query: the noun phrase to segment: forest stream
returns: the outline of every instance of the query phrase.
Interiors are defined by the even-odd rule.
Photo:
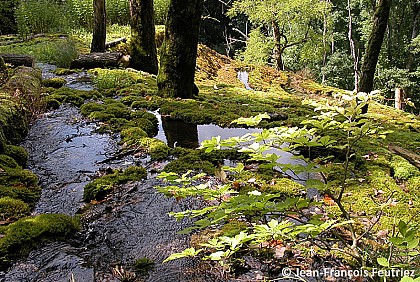
[[[15,263],[8,272],[3,274],[0,281],[16,282],[21,281],[49,281],[54,282],[63,281],[119,281],[135,274],[129,270],[137,259],[147,258],[155,262],[153,267],[137,281],[216,281],[207,274],[197,271],[197,265],[191,261],[179,260],[164,264],[160,263],[174,251],[180,251],[188,247],[188,237],[176,233],[188,226],[189,222],[177,222],[166,214],[187,207],[192,208],[193,203],[186,201],[177,202],[173,199],[169,199],[155,190],[154,186],[159,184],[154,178],[125,185],[111,199],[93,206],[82,217],[83,227],[73,241],[45,243],[30,253],[29,257]],[[33,214],[50,213],[61,213],[74,216],[83,205],[83,188],[93,177],[98,170],[109,168],[122,168],[130,165],[130,160],[125,159],[103,165],[98,164],[118,150],[117,137],[104,134],[95,134],[96,125],[85,121],[76,107],[65,105],[56,110],[46,113],[33,124],[26,139],[22,144],[29,152],[28,168],[38,175],[43,192]],[[88,82],[80,83],[70,79],[67,87],[87,90],[92,89]],[[42,66],[45,76],[54,68]]]
[[[16,262],[8,271],[2,275],[0,281],[43,281],[47,282],[68,281],[117,281],[136,276],[139,281],[219,281],[199,266],[199,262],[191,260],[177,260],[164,264],[160,263],[172,253],[183,250],[189,246],[189,236],[176,234],[192,224],[188,221],[176,221],[168,216],[168,212],[196,208],[200,205],[196,200],[185,200],[177,201],[157,192],[154,186],[163,184],[149,172],[149,179],[123,185],[108,199],[90,206],[82,216],[82,229],[71,241],[44,243],[31,253],[28,258]],[[70,105],[63,105],[58,109],[46,113],[33,124],[27,137],[22,144],[29,152],[28,168],[38,175],[42,189],[42,195],[34,210],[35,215],[45,213],[61,213],[74,216],[86,205],[83,201],[83,190],[85,185],[91,181],[102,171],[128,167],[139,161],[130,156],[111,161],[119,149],[119,136],[95,133],[98,125],[83,118],[78,108]],[[179,146],[193,148],[197,148],[202,141],[218,135],[225,138],[261,131],[260,129],[224,128],[214,125],[193,125],[180,121],[165,120],[158,112],[154,112],[159,122],[159,131],[155,138],[162,140],[171,147]],[[64,76],[67,81],[66,87],[81,90],[94,89],[86,72]],[[154,262],[153,266],[140,274],[132,269],[135,261],[146,257]],[[39,64],[45,78],[52,78],[53,65]],[[296,162],[290,153],[282,152],[280,162]],[[151,166],[150,160],[144,158],[141,163],[146,167]]]

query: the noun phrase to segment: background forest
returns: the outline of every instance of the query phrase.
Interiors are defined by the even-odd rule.
[[[206,0],[201,24],[200,41],[218,52],[241,60],[246,63],[274,66],[279,69],[293,71],[327,85],[349,90],[353,90],[357,84],[363,57],[371,28],[376,1],[372,0],[350,0],[346,1],[326,0],[283,1],[221,0]],[[376,72],[374,89],[381,90],[387,102],[392,104],[395,88],[401,88],[405,92],[407,111],[417,113],[420,106],[419,81],[420,74],[419,67],[420,38],[418,34],[420,4],[418,0],[396,0],[391,2],[391,9],[387,29]],[[0,34],[19,33],[23,36],[39,33],[60,32],[80,32],[92,30],[93,20],[92,16],[93,10],[92,0],[1,0],[0,5]],[[128,1],[122,0],[106,0],[107,18],[109,25],[119,25],[128,26],[130,18]],[[154,0],[155,23],[162,26],[165,22],[169,0]]]

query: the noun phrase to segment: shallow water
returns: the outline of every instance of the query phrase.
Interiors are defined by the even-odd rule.
[[[177,222],[168,216],[168,212],[197,207],[197,201],[178,201],[166,198],[153,187],[162,184],[155,179],[151,178],[140,182],[123,185],[105,201],[92,206],[82,217],[82,230],[71,240],[64,242],[46,242],[30,253],[29,257],[16,262],[6,273],[0,273],[0,281],[8,282],[41,281],[45,282],[74,281],[119,281],[123,279],[114,268],[120,266],[131,275],[137,275],[136,281],[177,281],[181,282],[216,281],[220,280],[200,268],[198,262],[191,260],[179,260],[164,264],[161,262],[172,253],[189,247],[189,236],[176,234],[193,223],[189,221]],[[59,109],[43,115],[31,128],[28,136],[22,145],[29,151],[28,167],[39,176],[43,191],[34,213],[63,213],[74,216],[84,204],[82,200],[84,187],[94,176],[96,171],[107,166],[118,168],[127,166],[131,160],[124,159],[100,164],[118,151],[118,137],[94,133],[97,125],[85,121],[81,116],[78,109],[69,105],[63,105]],[[146,275],[135,272],[133,266],[134,260],[146,257],[155,261],[154,267]],[[44,71],[50,70],[49,66]]]

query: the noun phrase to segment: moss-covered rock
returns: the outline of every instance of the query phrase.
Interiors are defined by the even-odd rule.
[[[142,258],[140,258],[135,261],[133,266],[136,270],[137,271],[143,274],[147,273],[148,271],[152,269],[154,265],[154,261],[146,257]]]
[[[119,102],[117,103],[113,103],[107,104],[106,103],[104,112],[107,114],[113,115],[114,117],[119,118],[130,118],[131,113],[127,106]]]
[[[64,78],[59,78],[55,77],[55,78],[44,79],[42,82],[42,85],[46,87],[59,88],[63,87],[67,82]]]
[[[0,185],[0,197],[8,197],[21,200],[27,204],[28,204],[31,209],[35,206],[36,202],[38,201],[41,194],[41,187],[37,186],[14,185]]]
[[[185,156],[184,156],[177,159],[165,166],[164,171],[169,172],[184,173],[188,171],[189,170],[193,170],[203,172],[209,174],[214,174],[216,167],[211,162],[204,160],[201,159],[201,158],[194,154],[190,154]]]
[[[2,226],[0,229],[0,233],[4,235],[0,240],[0,269],[5,270],[14,259],[25,256],[44,239],[59,239],[71,236],[74,232],[80,228],[79,220],[70,216],[59,214],[44,214],[34,217],[23,218],[7,226]]]
[[[20,168],[3,168],[4,171],[0,174],[0,185],[23,185],[27,187],[34,186],[38,185],[38,178],[35,174],[28,170],[23,170]]]
[[[394,178],[401,180],[407,180],[411,178],[412,177],[420,175],[420,173],[418,169],[403,158],[397,155],[394,155],[391,160],[390,165],[393,171],[393,174]]]
[[[124,184],[130,181],[138,181],[147,177],[147,171],[142,167],[133,166],[128,168],[124,172],[118,171],[111,174],[106,175],[91,182],[85,186],[84,191],[84,200],[87,201],[96,200],[100,200],[104,199],[107,194],[110,193],[115,186],[118,185]]]
[[[129,146],[136,143],[137,141],[138,140],[144,137],[147,137],[147,133],[142,129],[139,127],[129,127],[131,128],[124,129],[122,130],[120,134],[121,134],[122,142],[125,143]]]
[[[301,192],[305,190],[304,186],[290,179],[286,178],[277,178],[262,186],[261,191],[263,191],[269,193],[276,194],[278,193],[288,197],[298,196],[302,194]]]
[[[20,166],[25,167],[28,159],[28,154],[26,150],[22,147],[20,146],[10,145],[6,145],[4,149],[4,154],[9,156],[13,158]]]
[[[30,211],[30,206],[21,200],[8,197],[1,197],[0,200],[0,215],[3,219],[3,220],[11,217],[16,218],[21,218],[21,217],[29,215]]]
[[[80,109],[81,109],[81,114],[85,116],[89,116],[92,112],[101,112],[105,110],[105,106],[102,104],[94,102],[90,102],[82,105]]]
[[[19,166],[17,162],[11,157],[7,155],[1,154],[0,157],[0,168],[4,169],[5,167],[10,168],[17,168]]]

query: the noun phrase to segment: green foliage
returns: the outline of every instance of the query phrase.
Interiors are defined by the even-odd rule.
[[[90,73],[93,73],[95,76],[93,80],[94,83],[100,92],[110,89],[119,89],[130,86],[138,82],[142,82],[142,75],[138,72],[133,70],[107,69],[100,69],[96,69],[90,70]]]
[[[258,28],[251,31],[249,35],[249,39],[247,41],[247,48],[243,51],[237,52],[237,57],[245,63],[249,64],[262,65],[266,65],[270,60],[273,48],[274,48],[274,43],[273,39],[262,34],[260,28]]]
[[[47,40],[37,39],[19,44],[15,44],[0,46],[0,52],[5,53],[24,54],[33,56],[38,62],[43,62],[48,63],[55,64],[60,67],[69,67],[72,60],[74,60],[78,55],[75,41],[71,38],[68,37],[62,38],[52,35],[48,37],[47,36]]]
[[[24,37],[32,33],[43,33],[64,32],[69,28],[70,22],[65,3],[60,1],[36,0],[19,1],[20,2],[15,12],[19,33]]]
[[[387,247],[388,251],[387,258],[382,256],[377,258],[376,262],[379,267],[385,269],[391,269],[395,267],[406,269],[418,270],[417,262],[420,257],[420,250],[419,246],[420,238],[418,235],[418,229],[411,224],[408,224],[401,219],[395,227],[397,231],[392,234],[388,239]]]
[[[133,166],[128,168],[122,172],[118,171],[112,173],[104,176],[93,181],[86,185],[84,189],[84,201],[100,200],[104,199],[117,185],[121,185],[126,183],[130,181],[138,181],[147,177],[147,171],[142,167]]]
[[[155,20],[155,24],[158,25],[164,25],[166,21],[167,15],[169,8],[169,0],[154,0],[154,6]]]
[[[0,266],[3,270],[15,259],[25,256],[44,239],[57,239],[69,237],[73,233],[79,229],[79,223],[78,219],[66,215],[58,214],[43,214],[38,216],[25,218],[19,220],[5,227],[2,227],[0,231],[4,236],[0,239]]]

